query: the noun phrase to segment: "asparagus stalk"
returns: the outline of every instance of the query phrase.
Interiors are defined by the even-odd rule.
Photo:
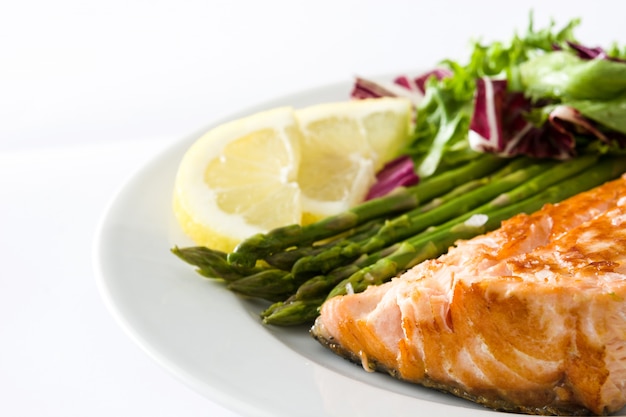
[[[529,164],[530,160],[524,157],[515,159],[491,175],[473,179],[459,185],[442,196],[436,197],[431,200],[426,204],[420,205],[418,209],[421,212],[425,212],[433,209],[443,204],[453,200],[479,187],[483,186],[489,181],[504,177],[525,167]]]
[[[309,279],[299,286],[296,292],[284,301],[277,302],[260,314],[266,324],[285,325],[295,325],[304,323],[304,320],[310,321],[315,318],[317,314],[316,310],[326,298],[330,290],[338,284],[363,268],[395,252],[399,248],[399,243],[376,253],[366,256],[361,257],[353,263],[337,268],[325,275],[319,275]]]
[[[267,268],[257,266],[250,268],[238,268],[228,263],[226,253],[201,246],[180,248],[177,246],[171,249],[171,252],[187,263],[197,267],[196,272],[205,277],[210,278],[220,278],[228,282],[237,280],[253,274],[258,273]]]
[[[299,270],[297,266],[301,261],[296,262],[290,275],[272,274],[262,274],[245,278],[235,283],[231,284],[230,288],[245,295],[254,296],[272,300],[289,291],[296,285],[301,284],[295,294],[285,301],[269,308],[262,316],[267,317],[266,322],[272,323],[274,315],[278,316],[285,307],[297,309],[300,304],[312,297],[324,297],[331,288],[363,267],[370,264],[392,252],[396,248],[392,247],[369,256],[362,256],[360,261],[352,263],[356,256],[353,247],[358,247],[359,242],[350,239],[334,241],[320,252],[308,247],[277,253],[287,256],[292,252],[302,255],[305,250],[309,253],[316,251],[315,262],[322,266],[319,272],[326,273],[333,269],[328,275],[318,275],[310,279],[306,280],[316,268],[307,271]],[[494,179],[504,180],[505,189],[512,189],[511,176],[518,182],[522,181],[540,172],[546,164],[535,164],[520,172],[520,168],[529,165],[529,161],[518,160],[493,175]],[[446,205],[455,199],[461,198],[468,201],[467,194],[458,193],[458,188],[470,191],[478,189],[492,179],[486,177],[478,180],[470,187],[466,183],[440,199],[446,203],[432,210],[442,208],[446,211]],[[269,277],[286,282],[284,284],[268,283]],[[454,205],[456,210],[465,211],[463,206]],[[405,222],[403,215],[394,224]],[[501,192],[499,187],[494,187],[493,194]],[[273,292],[268,295],[268,287]],[[426,227],[435,223],[426,223]],[[412,235],[410,229],[406,235]],[[483,200],[478,199],[476,205]],[[298,301],[293,307],[290,305]],[[323,265],[329,265],[326,269]],[[343,265],[347,267],[339,268]]]
[[[497,203],[484,205],[483,209],[437,227],[435,231],[422,235],[418,235],[404,242],[396,252],[361,270],[339,284],[330,292],[328,298],[347,293],[347,291],[360,292],[370,285],[375,285],[385,282],[399,273],[425,260],[443,253],[458,240],[466,239],[499,227],[500,223],[516,214],[524,212],[533,212],[538,210],[547,203],[556,203],[581,192],[590,189],[614,178],[626,170],[626,158],[621,158],[609,158],[574,176],[557,183],[546,189],[514,204],[503,205]],[[476,223],[471,221],[479,216],[483,221]],[[537,183],[532,183],[527,186],[531,188]]]
[[[274,253],[265,257],[265,261],[272,266],[279,269],[287,270],[291,270],[294,264],[303,257],[315,255],[327,250],[335,245],[349,242],[362,240],[375,234],[377,230],[381,227],[386,219],[382,218],[372,220],[351,230],[338,235],[327,242],[319,244],[315,244],[310,246],[304,246]]]
[[[257,234],[241,242],[232,253],[228,254],[228,262],[242,267],[252,267],[258,260],[278,251],[295,246],[309,245],[313,242],[329,238],[346,231],[370,220],[396,212],[404,212],[444,194],[459,185],[473,179],[482,177],[492,172],[508,161],[489,155],[484,155],[461,167],[444,173],[426,180],[415,186],[401,189],[389,195],[368,201],[356,206],[345,212],[305,226],[293,225],[278,228],[263,234]]]
[[[263,299],[274,302],[284,300],[296,291],[302,280],[296,281],[290,272],[277,269],[271,268],[243,278],[230,282],[227,286],[228,289],[242,295]]]
[[[531,163],[527,160],[522,160],[526,167],[519,163],[514,164],[520,168],[507,174],[510,170],[505,167],[506,173],[484,178],[482,186],[460,195],[453,191],[454,198],[446,198],[445,202],[424,213],[419,207],[385,223],[374,236],[361,241],[338,244],[331,248],[315,255],[303,257],[294,264],[292,272],[295,276],[316,273],[324,273],[350,261],[362,254],[373,252],[410,237],[430,227],[461,215],[489,201],[499,195],[529,181],[532,178],[549,168],[555,166],[556,161]]]
[[[468,163],[442,173],[422,180],[418,185],[414,187],[422,202],[430,200],[446,193],[460,185],[477,178],[481,178],[492,173],[511,161],[493,156],[488,154],[484,154],[479,156]]]
[[[322,253],[328,251],[337,246],[344,247],[350,244],[363,241],[375,235],[385,222],[394,219],[377,219],[358,227],[345,239],[343,234],[321,245],[304,246],[296,248],[292,250],[280,251],[266,257],[265,261],[274,267],[285,270],[292,270],[296,262],[306,257],[312,257]],[[432,199],[429,203],[416,209],[423,213],[438,207],[473,190],[486,184],[488,180],[487,176],[482,178],[475,179],[459,186],[443,196]],[[506,167],[512,166],[517,164],[511,164]]]
[[[302,226],[295,224],[277,228],[266,233],[254,235],[242,241],[227,258],[230,264],[246,267],[252,267],[256,262],[278,251],[289,248],[309,245],[316,241],[326,239],[349,230],[370,220],[396,212],[403,212],[417,206],[419,201],[415,194],[408,188],[402,188],[387,196],[365,202],[345,212],[329,217],[308,225]]]
[[[362,268],[373,263],[395,251],[396,246],[392,246],[373,254],[362,257],[356,261],[332,271],[327,275],[322,275],[311,278],[301,276],[297,277],[290,272],[271,268],[233,281],[228,284],[229,289],[242,295],[263,299],[274,302],[285,300],[295,300],[301,289],[306,290],[306,297],[310,298],[316,294],[323,299],[331,288],[342,280],[357,272]],[[304,300],[305,296],[300,298]]]
[[[358,243],[352,242],[335,246],[314,257],[321,266],[322,274],[307,280],[308,275],[298,268],[299,263],[312,260],[305,258],[295,264],[289,279],[290,289],[298,282],[301,286],[296,292],[295,298],[287,301],[302,301],[312,298],[318,298],[325,292],[337,291],[338,286],[345,292],[345,283],[340,285],[341,280],[355,279],[355,283],[349,285],[358,286],[358,279],[347,276],[348,272],[355,276],[359,274],[374,277],[385,277],[395,274],[397,268],[388,259],[412,257],[422,260],[437,256],[459,239],[472,237],[485,231],[482,225],[475,227],[463,226],[465,222],[473,216],[497,213],[500,208],[513,205],[509,212],[502,211],[503,215],[510,216],[525,209],[525,206],[514,205],[541,190],[580,172],[594,171],[598,156],[586,156],[559,163],[548,163],[532,164],[525,168],[499,178],[498,186],[493,188],[499,192],[487,193],[493,199],[487,203],[466,211],[468,205],[460,204],[461,210],[455,212],[457,216],[449,220],[449,216],[436,217],[431,215],[414,234],[408,235],[409,240],[398,247],[393,245],[381,252],[381,248],[391,241],[398,242],[404,239],[392,239],[382,240],[369,246],[370,252],[363,251],[357,263],[349,264],[356,256],[350,257],[356,250]],[[246,290],[248,295],[253,295],[257,292],[265,291],[264,286],[270,286],[265,280],[259,282],[258,289],[252,278],[244,278],[244,282],[249,285]],[[486,227],[495,228],[503,218],[491,217]],[[447,209],[448,203],[423,214],[423,215]],[[330,269],[329,264],[335,268],[347,264],[348,266],[326,274]],[[284,314],[282,310],[291,308],[287,302],[277,310]],[[409,228],[408,222],[404,216],[399,216],[405,227]],[[267,316],[264,321],[272,323],[272,316]],[[435,222],[444,218],[448,219],[447,223]],[[474,190],[479,191],[489,187],[485,186]],[[375,263],[371,271],[367,267]],[[482,203],[485,198],[478,197]],[[395,251],[393,255],[388,255],[391,251]],[[395,236],[387,234],[382,236]]]
[[[186,262],[199,268],[195,271],[204,276],[210,278],[220,278],[230,282],[246,277],[254,275],[266,269],[261,267],[248,268],[227,262],[227,254],[223,252],[204,247],[189,247],[183,248],[175,247],[170,251]],[[374,235],[387,219],[387,217],[375,219],[333,237],[328,241],[319,245],[304,246],[274,253],[265,257],[265,261],[273,268],[290,271],[296,262],[302,258],[319,254],[338,244],[346,245],[348,243],[363,240]],[[450,192],[441,197],[431,200],[428,205],[420,206],[420,211],[424,212],[439,206],[487,183],[487,178],[483,177],[468,182],[459,186]],[[514,172],[523,166],[522,159],[518,159],[499,171],[496,175]],[[266,282],[268,274],[247,279],[246,289],[255,287],[254,281],[258,280],[259,287]],[[282,277],[282,274],[274,273],[275,277]]]
[[[475,214],[480,214],[522,200],[587,169],[598,162],[599,157],[595,155],[588,155],[558,163],[552,162],[544,162],[510,174],[491,184],[474,192],[450,202],[445,207],[455,214],[448,216],[431,211],[420,219],[430,226],[439,224],[449,219],[448,225],[456,224],[460,221],[468,219]],[[370,252],[379,248],[381,244],[385,243],[386,235],[399,233],[391,225],[388,232],[385,228],[380,230],[376,237],[372,238],[364,250]],[[474,199],[481,202],[472,207],[471,201]],[[380,244],[376,239],[382,239]]]
[[[184,248],[174,247],[172,252],[187,263],[198,267],[197,272],[205,277],[214,278],[220,278],[230,282],[241,279],[246,278],[243,282],[233,286],[233,290],[254,297],[254,289],[267,286],[269,277],[273,277],[282,281],[287,276],[276,271],[259,274],[270,268],[256,266],[252,267],[238,263],[228,263],[226,253],[203,247],[192,247]],[[334,236],[326,243],[316,246],[311,245],[298,247],[291,250],[279,251],[265,257],[266,262],[274,269],[281,269],[289,272],[297,261],[308,256],[320,254],[320,258],[333,256],[331,248],[340,252],[340,248],[373,236],[395,212],[393,206],[388,216],[376,218],[349,230],[340,233]],[[430,204],[420,207],[419,211],[424,212],[456,199],[488,182],[488,177],[482,177],[460,185],[443,196],[430,200]],[[493,178],[501,177],[508,173],[515,172],[527,164],[527,160],[518,159],[493,174]],[[421,196],[434,195],[437,188],[441,188],[441,179],[431,180],[426,192],[421,192]],[[469,170],[465,168],[454,175],[446,175],[441,177],[457,179],[469,171],[475,175],[483,170]],[[339,256],[345,264],[354,259],[354,256]],[[277,298],[277,294],[272,292],[271,298]],[[287,281],[292,285],[291,276]],[[303,274],[301,272],[297,274],[301,278]],[[489,169],[493,169],[493,165],[489,165]]]
[[[292,250],[282,251],[269,255],[265,258],[268,264],[275,268],[287,271],[291,270],[299,259],[299,265],[316,262],[327,267],[311,268],[308,274],[315,272],[327,272],[343,263],[348,263],[355,258],[355,244],[380,233],[380,229],[387,218],[383,217],[375,219],[333,237],[331,241],[319,246],[303,246]],[[235,263],[228,263],[226,253],[204,247],[192,247],[184,248],[174,247],[172,252],[187,263],[198,267],[197,272],[205,277],[214,278],[221,278],[227,281],[233,281],[250,276],[255,276],[244,282],[246,290],[254,287],[254,282],[258,279],[259,285],[266,285],[268,276],[282,277],[282,274],[274,273],[257,276],[256,274],[268,268],[256,266],[252,268]],[[444,195],[431,200],[430,203],[413,210],[414,213],[422,213],[436,208],[440,210],[458,199],[467,200],[469,193],[486,184],[493,179],[503,178],[507,175],[518,175],[519,170],[528,164],[528,159],[520,158],[508,164],[490,177],[484,177],[473,180],[461,185]],[[398,217],[389,224],[401,227],[406,220],[402,217]],[[306,269],[301,266],[296,266],[294,271],[296,275],[301,276],[306,273]],[[310,258],[316,255],[315,261],[309,262]]]
[[[626,158],[611,158],[597,164],[590,169],[580,172],[576,176],[565,175],[572,172],[572,166],[565,166],[557,177],[565,179],[540,192],[530,192],[536,189],[536,182],[522,186],[510,193],[465,215],[422,233],[400,244],[395,245],[385,250],[386,254],[377,253],[361,259],[358,266],[349,265],[333,271],[329,274],[312,278],[299,287],[295,295],[263,312],[264,322],[268,324],[285,325],[301,324],[300,320],[312,321],[316,316],[314,312],[314,304],[325,293],[329,293],[328,298],[349,292],[360,292],[370,285],[381,283],[424,260],[433,258],[443,253],[459,239],[466,239],[499,227],[501,221],[521,212],[530,212],[535,211],[545,204],[557,202],[594,187],[614,178],[626,170]],[[585,159],[579,167],[594,162],[595,158]],[[356,271],[341,281],[338,279],[348,274],[339,271]],[[519,202],[507,205],[517,197],[521,198]],[[306,310],[301,307],[306,304]]]
[[[529,197],[533,196],[549,187],[559,183],[581,173],[592,172],[599,169],[598,165],[607,164],[610,166],[617,166],[615,169],[619,170],[620,158],[612,158],[605,160],[608,162],[599,162],[600,157],[597,155],[586,155],[580,157],[562,162],[534,177],[525,183],[509,191],[498,196],[489,202],[466,213],[459,218],[451,220],[444,225],[449,226],[459,222],[464,221],[477,214],[481,214],[512,203],[517,202]],[[586,189],[578,187],[578,193]]]
[[[297,300],[286,302],[278,302],[261,314],[264,324],[268,324],[282,326],[292,326],[305,324],[313,321],[319,314],[319,308],[326,298],[322,298],[307,300]]]

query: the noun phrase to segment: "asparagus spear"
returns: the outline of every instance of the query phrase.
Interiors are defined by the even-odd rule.
[[[300,259],[294,264],[292,272],[296,277],[317,272],[323,273],[331,270],[354,259],[361,254],[374,252],[396,242],[406,239],[430,227],[458,216],[492,199],[501,194],[529,181],[530,179],[556,164],[554,161],[529,163],[526,159],[526,166],[506,175],[496,175],[484,178],[484,185],[461,195],[457,195],[429,211],[423,212],[418,207],[388,222],[378,230],[375,235],[362,241],[341,243],[313,256],[307,256]]]
[[[328,298],[351,291],[358,292],[373,284],[380,284],[423,260],[433,258],[443,253],[459,239],[467,239],[498,227],[502,221],[518,213],[535,211],[548,202],[557,202],[614,178],[626,170],[626,158],[610,158],[575,176],[567,176],[565,180],[550,187],[539,193],[528,194],[518,190],[510,195],[525,198],[515,204],[503,205],[509,198],[501,198],[474,211],[416,236],[402,243],[387,249],[386,255],[374,254],[359,261],[363,268],[356,268],[351,265],[332,271],[329,275],[315,277],[301,285],[295,295],[263,313],[264,322],[268,324],[285,325],[302,324],[301,320],[312,321],[315,317],[314,312],[314,303],[325,293],[329,293]],[[338,271],[357,270],[357,271],[339,282],[337,278],[341,276]],[[536,183],[528,186],[530,190],[536,189]],[[302,305],[306,305],[306,309],[299,308]],[[485,221],[475,223],[476,219]],[[566,169],[563,173],[572,171]]]
[[[315,294],[322,298],[326,296],[331,288],[339,282],[355,273],[364,267],[394,252],[397,246],[392,246],[373,254],[362,257],[356,261],[332,271],[327,275],[310,278],[303,276],[296,277],[290,272],[271,268],[228,283],[228,289],[243,295],[275,302],[285,300],[294,300],[302,289],[306,289],[306,297],[310,298]]]
[[[228,263],[226,253],[201,246],[180,248],[176,246],[170,251],[184,261],[197,267],[196,272],[208,278],[220,278],[226,281],[234,281],[250,275],[260,272],[266,268],[256,266],[252,268],[238,268]]]
[[[499,187],[482,187],[477,189],[477,185],[498,179],[501,186],[511,179],[522,180],[528,173],[524,168],[528,163],[528,159],[516,159],[492,175],[469,182],[460,186],[443,196],[431,201],[432,204],[420,207],[409,212],[417,217],[412,219],[401,215],[377,231],[377,236],[370,238],[368,243],[359,244],[359,238],[367,236],[377,225],[377,219],[352,229],[353,238],[346,240],[339,239],[348,232],[335,236],[339,244],[328,244],[334,247],[317,248],[305,247],[292,251],[282,251],[272,255],[274,267],[280,264],[284,270],[289,269],[296,258],[301,258],[293,267],[292,273],[297,276],[297,282],[302,282],[303,277],[312,275],[316,272],[327,272],[340,265],[351,262],[359,254],[371,252],[388,244],[418,232],[420,227],[428,227],[465,209],[464,205],[474,199],[479,202],[484,201],[485,197],[500,191]],[[175,248],[171,251],[186,262],[199,267],[197,272],[204,276],[232,281],[247,277],[246,281],[240,284],[241,291],[253,296],[253,288],[267,286],[269,277],[275,277],[282,280],[284,275],[277,272],[269,272],[257,275],[269,268],[256,266],[250,267],[240,264],[226,262],[227,254],[207,248],[200,247]],[[556,181],[587,167],[596,161],[597,157],[585,156],[561,163],[553,170],[546,171],[513,193],[505,194],[497,202],[519,199]],[[306,257],[312,253],[318,253],[315,257]],[[430,183],[439,182],[439,179],[432,179]],[[483,193],[484,189],[491,190],[491,193]],[[427,208],[435,207],[426,214]],[[412,233],[409,226],[413,225]],[[463,194],[466,189],[471,190]]]
[[[458,227],[472,216],[479,214],[491,214],[499,209],[521,201],[543,189],[584,170],[597,163],[598,156],[586,156],[559,163],[548,163],[532,164],[524,170],[519,170],[503,177],[497,182],[498,186],[490,185],[498,192],[486,194],[493,200],[466,212],[466,205],[459,205],[463,210],[450,209],[458,216],[449,221],[449,216],[429,216],[419,229],[413,230],[413,234],[406,234],[404,238],[412,237],[397,249],[393,245],[382,252],[379,250],[388,244],[403,240],[387,238],[394,235],[384,231],[386,240],[375,241],[368,248],[369,252],[364,251],[357,255],[364,255],[354,264],[349,264],[357,256],[352,256],[357,250],[358,242],[348,242],[344,245],[337,245],[319,254],[315,257],[323,274],[307,280],[310,275],[298,269],[299,263],[311,260],[304,258],[296,263],[285,285],[270,284],[264,275],[249,277],[230,285],[235,286],[245,284],[245,294],[253,296],[258,293],[263,293],[265,298],[272,300],[279,298],[279,294],[272,293],[275,298],[267,298],[267,288],[286,290],[282,293],[288,298],[293,288],[301,285],[294,300],[300,301],[321,296],[324,291],[328,292],[342,280],[347,279],[347,272],[354,274],[374,272],[370,276],[384,276],[383,271],[395,271],[389,262],[387,254],[392,250],[396,250],[394,256],[415,256],[421,260],[436,256],[458,239],[470,237],[482,233],[484,228]],[[437,211],[447,209],[448,203],[423,214],[424,216]],[[404,215],[394,226],[395,228],[404,220],[407,230],[409,225]],[[364,267],[377,263],[375,271],[369,271]],[[524,206],[511,208],[513,214],[522,210]],[[324,275],[332,269],[347,264],[348,266]],[[289,308],[289,303],[285,303],[279,311]],[[436,242],[442,242],[443,246],[432,243],[429,238]],[[481,191],[489,186],[485,186],[474,191]],[[443,229],[444,237],[437,236]],[[266,322],[271,323],[271,317],[266,317]],[[442,219],[448,223],[435,222]],[[417,243],[413,243],[414,239],[419,239]],[[312,295],[304,295],[311,291]],[[549,166],[547,170],[542,169]]]
[[[447,216],[434,210],[429,212],[419,219],[430,226],[439,224],[450,219],[450,224],[458,223],[460,219],[456,216],[461,216],[461,219],[468,219],[473,215],[490,211],[495,208],[517,202],[587,169],[597,163],[599,157],[595,155],[588,155],[558,163],[552,162],[543,162],[508,175],[493,183],[465,196],[459,198],[440,208],[440,210],[448,209],[455,214]],[[398,233],[391,225],[388,232],[384,227],[366,245],[363,251],[370,252],[385,245],[386,235]],[[472,208],[471,200],[481,201]]]
[[[271,264],[281,257],[290,258],[293,253],[300,256],[304,252],[318,252],[314,258],[317,265],[330,265],[326,268],[322,267],[318,270],[325,273],[342,265],[349,265],[349,268],[341,268],[327,276],[320,275],[307,281],[310,276],[319,269],[312,268],[309,272],[297,268],[301,261],[296,262],[290,274],[277,271],[260,273],[243,278],[229,285],[230,289],[241,294],[249,296],[263,298],[271,301],[284,299],[295,292],[299,285],[310,294],[313,288],[326,288],[326,293],[322,290],[318,291],[320,297],[326,295],[330,288],[362,267],[377,260],[391,251],[390,249],[364,258],[369,263],[365,264],[358,262],[351,264],[358,255],[354,255],[360,241],[351,239],[340,239],[331,243],[329,247],[324,247],[319,253],[317,248],[306,247],[277,253],[266,258]],[[502,179],[505,190],[513,187],[512,178],[517,182],[525,180],[543,169],[545,163],[532,165],[522,172],[519,168],[528,165],[528,161],[522,162],[518,161],[508,167],[498,172],[492,177]],[[454,196],[445,196],[441,199],[448,202],[433,210],[455,211],[447,208],[453,197],[468,200],[467,195],[459,195],[458,191],[453,191]],[[485,185],[487,178],[479,179],[479,184],[474,184],[475,189],[480,189],[479,185]],[[462,212],[466,210],[463,205],[455,204],[454,209]],[[500,193],[502,186],[493,187],[491,194]],[[392,224],[397,225],[405,221],[402,216]],[[365,228],[365,236],[369,236],[372,231]],[[427,222],[422,229],[435,223]],[[483,195],[482,200],[478,199],[476,205],[486,199]],[[379,226],[380,222],[372,221],[374,226]],[[468,189],[467,184],[457,188]],[[501,177],[508,172],[513,173]],[[412,234],[410,229],[407,236]],[[380,249],[387,245],[381,245]]]
[[[445,193],[459,185],[473,179],[482,177],[492,172],[508,161],[489,155],[484,155],[467,164],[426,180],[415,186],[401,189],[389,195],[368,201],[356,206],[345,212],[305,226],[293,225],[278,228],[263,234],[257,234],[246,239],[239,244],[234,252],[230,253],[227,258],[229,263],[246,267],[252,267],[256,261],[278,251],[295,246],[309,245],[313,242],[329,238],[357,226],[370,220],[396,212],[404,212]]]
[[[444,194],[462,184],[474,179],[483,177],[494,172],[511,161],[493,156],[488,154],[484,154],[479,156],[468,163],[435,176],[423,179],[415,188],[422,202],[431,200],[431,199]]]
[[[274,302],[284,300],[296,291],[302,280],[296,281],[290,272],[271,268],[231,282],[227,286],[228,289],[239,294],[252,297],[259,298]]]
[[[296,292],[284,301],[277,302],[261,313],[261,316],[266,324],[287,325],[294,325],[301,324],[315,318],[317,314],[314,309],[316,302],[318,308],[326,298],[330,290],[340,282],[349,277],[363,268],[393,253],[401,246],[397,244],[383,250],[370,255],[361,257],[353,263],[337,268],[325,275],[319,275],[308,280],[299,286]]]
[[[508,205],[492,204],[485,205],[483,211],[479,210],[456,220],[437,227],[436,231],[422,235],[418,235],[404,242],[396,252],[361,270],[339,284],[330,292],[328,298],[343,294],[349,291],[360,292],[370,285],[376,285],[386,281],[401,272],[425,260],[443,253],[459,239],[466,239],[471,237],[499,227],[500,223],[516,214],[523,212],[533,212],[539,209],[546,203],[556,203],[581,192],[590,189],[616,177],[626,169],[626,158],[616,158],[607,159],[576,175],[554,185],[517,203]],[[470,219],[474,219],[480,215],[485,222],[473,223]]]
[[[326,242],[309,246],[303,246],[290,250],[280,251],[272,254],[265,257],[265,261],[269,264],[279,269],[287,270],[291,270],[296,261],[303,257],[318,254],[328,249],[337,244],[353,241],[358,241],[373,235],[382,225],[386,219],[382,218],[380,219],[375,219],[336,236]]]
[[[202,275],[209,278],[221,278],[227,281],[233,281],[256,274],[264,269],[260,267],[250,268],[228,263],[226,253],[204,247],[189,247],[183,248],[175,247],[171,251],[185,262],[198,267],[197,272]],[[265,261],[272,267],[287,271],[291,270],[296,261],[307,256],[313,256],[331,248],[339,243],[345,245],[350,242],[359,241],[374,235],[389,217],[381,217],[360,225],[354,228],[334,236],[324,244],[298,247],[290,250],[279,251],[265,257]],[[457,187],[445,195],[433,199],[426,205],[420,206],[419,211],[424,212],[430,210],[465,194],[485,184],[489,178],[485,177],[470,181]],[[521,157],[498,171],[493,177],[501,176],[516,171],[525,165],[527,161]],[[259,280],[259,286],[267,282],[267,274],[251,278],[247,281],[246,288],[254,288],[254,280]],[[275,277],[282,277],[282,274],[274,273]]]
[[[275,304],[262,313],[263,323],[281,326],[292,326],[305,324],[313,321],[319,314],[319,308],[325,299],[323,296],[322,298],[307,300],[296,300],[283,303],[279,302]],[[287,309],[282,307],[288,306]]]
[[[426,204],[420,205],[418,209],[421,212],[425,212],[433,209],[443,204],[453,200],[475,189],[484,185],[491,180],[499,179],[517,171],[527,166],[530,162],[529,158],[521,157],[513,160],[502,168],[490,175],[470,180],[459,185],[442,196],[436,197],[431,200]]]
[[[393,219],[376,219],[352,230],[347,239],[343,233],[320,245],[304,246],[296,248],[292,250],[280,251],[265,257],[265,261],[274,267],[285,270],[291,270],[297,261],[306,257],[312,257],[330,249],[336,246],[345,246],[351,243],[363,241],[375,235],[385,222]],[[490,178],[484,176],[483,178],[475,179],[459,186],[443,196],[432,199],[427,205],[420,206],[416,210],[423,213],[438,207],[473,190],[486,184]],[[514,165],[519,166],[516,162],[508,165],[505,169],[510,172]],[[504,172],[504,169],[497,173]]]
[[[302,226],[295,224],[277,228],[265,233],[254,235],[242,241],[227,257],[229,263],[239,266],[250,267],[254,265],[258,259],[262,259],[278,251],[289,248],[312,244],[313,242],[329,238],[358,226],[370,220],[396,212],[403,212],[417,206],[420,202],[414,192],[408,188],[402,188],[387,196],[365,202],[345,212],[329,217],[308,225]]]

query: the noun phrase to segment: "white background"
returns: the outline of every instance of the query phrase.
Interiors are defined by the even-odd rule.
[[[0,416],[236,416],[231,412],[200,396],[165,372],[125,335],[106,310],[96,289],[90,254],[96,226],[105,206],[125,180],[146,161],[175,141],[231,113],[275,97],[332,82],[427,67],[444,58],[465,59],[470,39],[505,40],[526,27],[530,10],[534,8],[536,25],[543,26],[553,17],[560,27],[574,17],[582,17],[577,37],[589,46],[607,46],[614,41],[626,44],[623,28],[626,7],[615,1],[399,1],[322,0],[307,2],[287,1],[111,0],[98,2],[25,0],[0,5]]]

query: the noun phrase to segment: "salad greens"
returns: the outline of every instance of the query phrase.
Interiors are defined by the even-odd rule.
[[[608,49],[584,46],[577,41],[573,32],[580,22],[576,18],[557,31],[553,22],[546,28],[535,30],[532,15],[525,35],[515,35],[509,43],[495,42],[486,45],[474,41],[468,62],[464,64],[451,60],[442,61],[439,67],[412,79],[404,75],[393,81],[412,93],[418,88],[423,96],[417,107],[415,136],[401,153],[413,158],[416,173],[423,178],[476,157],[477,153],[489,152],[504,157],[520,155],[563,160],[585,153],[623,153],[626,142],[626,51],[615,45]],[[384,88],[375,89],[370,81],[370,97],[385,95],[399,95],[396,90],[384,92]],[[364,97],[358,79],[352,97]]]

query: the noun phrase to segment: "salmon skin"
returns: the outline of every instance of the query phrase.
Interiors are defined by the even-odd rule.
[[[520,214],[506,221],[495,231],[460,242],[439,258],[424,262],[383,285],[370,287],[362,293],[335,297],[325,302],[310,332],[318,341],[338,354],[371,370],[386,372],[397,378],[447,392],[497,410],[542,415],[603,415],[616,412],[626,405],[626,180],[625,176],[556,204],[549,204],[533,214]]]

